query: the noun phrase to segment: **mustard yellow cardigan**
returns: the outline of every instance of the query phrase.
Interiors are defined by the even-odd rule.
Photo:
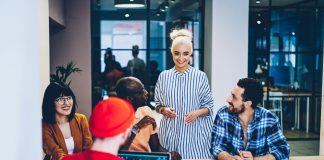
[[[54,124],[50,124],[43,121],[42,124],[43,147],[43,150],[46,155],[44,159],[49,159],[51,156],[53,160],[60,160],[64,155],[68,153],[64,138],[61,131],[56,123]],[[92,139],[87,119],[85,115],[77,113],[75,113],[75,115],[73,119],[69,122],[72,136],[74,141],[74,152],[72,153],[78,153],[90,148],[92,144]]]

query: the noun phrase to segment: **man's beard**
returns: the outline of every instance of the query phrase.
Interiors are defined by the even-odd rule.
[[[239,110],[239,108],[234,108],[233,104],[229,103],[228,112],[231,113],[238,114],[236,115],[243,113],[245,110],[245,106],[242,104]]]
[[[147,105],[146,101],[137,100],[133,101],[133,104],[132,105],[137,108],[142,107],[146,105]]]

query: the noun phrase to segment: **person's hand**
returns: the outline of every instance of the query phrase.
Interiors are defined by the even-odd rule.
[[[141,129],[146,126],[151,125],[153,126],[153,129],[154,131],[157,125],[155,119],[149,116],[146,116],[142,118],[138,123],[133,126],[135,128],[139,131]]]
[[[236,155],[232,157],[234,158],[232,159],[237,160],[245,160],[243,158],[237,155]]]
[[[174,151],[169,152],[171,153],[171,159],[174,160],[180,160],[183,158],[181,156],[178,152]]]
[[[253,160],[253,156],[251,152],[249,151],[240,151],[242,156],[243,156],[244,160]]]
[[[176,117],[176,113],[175,113],[173,108],[167,107],[163,107],[161,110],[161,114],[162,114],[167,117],[170,118],[175,118]]]
[[[185,115],[185,122],[189,124],[195,121],[199,116],[199,111],[198,110],[190,112]]]

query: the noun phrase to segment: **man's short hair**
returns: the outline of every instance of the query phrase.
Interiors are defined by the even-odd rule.
[[[121,78],[121,79],[117,81],[116,85],[116,89],[117,97],[121,98],[126,99],[127,96],[132,96],[134,93],[134,86],[135,86],[139,83],[141,83],[140,80],[134,77],[125,77]]]
[[[255,80],[257,79],[249,78],[241,78],[237,83],[238,86],[244,89],[244,93],[242,95],[243,101],[252,101],[252,108],[255,108],[257,105],[262,103],[263,99],[263,90],[262,86],[259,81]]]

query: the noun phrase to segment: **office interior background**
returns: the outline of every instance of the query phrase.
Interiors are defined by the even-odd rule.
[[[41,107],[42,96],[49,81],[49,74],[55,72],[55,67],[59,65],[65,65],[70,61],[75,62],[82,72],[71,76],[71,86],[78,98],[78,111],[90,117],[92,106],[110,92],[105,88],[102,76],[105,67],[104,54],[107,47],[112,48],[113,54],[122,67],[126,67],[128,60],[132,58],[131,51],[132,45],[139,45],[140,51],[139,57],[144,60],[150,72],[150,61],[158,61],[158,70],[162,71],[174,67],[171,58],[169,33],[174,28],[188,28],[193,32],[194,53],[191,61],[191,65],[207,73],[215,102],[215,110],[226,104],[225,100],[238,79],[244,77],[253,77],[259,79],[264,87],[264,99],[263,106],[277,114],[281,123],[282,129],[291,147],[291,156],[313,156],[324,155],[323,132],[322,117],[322,107],[324,15],[324,0],[199,0],[146,0],[145,7],[123,9],[114,7],[114,0],[38,0],[31,2],[15,1],[2,2],[0,7],[1,17],[4,21],[0,28],[2,32],[0,38],[2,43],[1,52],[1,73],[4,73],[1,83],[1,96],[3,101],[1,123],[5,130],[0,135],[5,141],[1,148],[5,159],[40,159],[42,155],[41,142]],[[153,98],[154,83],[149,76],[144,83]],[[155,103],[149,103],[153,108]]]

